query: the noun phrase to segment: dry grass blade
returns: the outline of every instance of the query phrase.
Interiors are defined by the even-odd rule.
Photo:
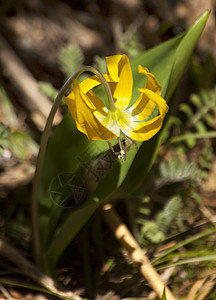
[[[1,283],[0,285],[0,290],[5,297],[5,299],[12,300],[13,300],[13,299],[9,293],[4,287]]]
[[[216,275],[212,275],[208,281],[202,286],[198,295],[197,300],[202,300],[207,299],[206,297],[215,286],[216,282]]]
[[[205,280],[206,279],[201,279],[203,280],[197,280],[193,285],[186,299],[187,300],[194,300],[197,293],[203,284],[204,284]]]
[[[202,279],[196,281],[193,285],[186,299],[187,300],[202,300],[207,299],[206,297],[215,286],[216,282],[216,275],[214,274],[213,273],[210,277],[208,276]]]

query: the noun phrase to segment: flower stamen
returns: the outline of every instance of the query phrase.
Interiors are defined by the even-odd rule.
[[[118,142],[120,150],[121,151],[115,151],[110,141],[108,141],[108,144],[110,149],[120,160],[125,161],[127,157],[127,154],[129,151],[132,143],[133,145],[134,143],[136,150],[138,150],[138,146],[136,142],[137,141],[135,141],[131,139],[123,133],[125,139],[122,141],[120,137],[118,137]]]

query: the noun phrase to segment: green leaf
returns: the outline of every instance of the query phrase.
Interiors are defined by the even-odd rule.
[[[191,102],[198,108],[196,109],[201,109],[202,107],[202,101],[201,103],[199,95],[195,94],[192,94],[190,98]]]
[[[173,253],[175,253],[175,251],[181,247],[185,246],[189,244],[193,244],[196,241],[200,239],[202,239],[207,236],[213,234],[215,234],[216,230],[214,227],[212,228],[208,228],[200,233],[193,235],[193,236],[183,240],[177,243],[173,246],[167,250],[166,250],[163,252],[157,257],[151,260],[151,262],[154,266],[161,263],[161,260],[165,257]]]
[[[209,127],[213,127],[214,125],[214,116],[209,114],[204,115],[203,117],[205,121]]]
[[[129,192],[142,182],[145,176],[150,169],[156,156],[158,148],[161,142],[163,133],[165,127],[153,138],[146,142],[138,144],[139,150],[132,147],[125,162],[117,161],[112,163],[111,169],[99,183],[93,193],[90,193],[88,200],[80,206],[73,209],[56,231],[51,243],[46,250],[45,258],[51,266],[55,265],[64,250],[78,232],[83,226],[98,207],[102,200],[108,197],[117,197]],[[134,90],[132,102],[136,101],[139,94],[137,90],[145,85],[145,78],[137,73],[137,68],[139,64],[148,67],[152,73],[156,76],[163,87],[162,94],[168,102],[171,110],[175,100],[172,96],[178,84],[179,80],[197,41],[206,23],[209,12],[207,10],[191,27],[188,31],[154,48],[147,51],[131,62],[134,79]],[[62,172],[75,172],[81,168],[87,169],[84,158],[85,156],[90,162],[94,156],[108,149],[107,143],[103,141],[99,141],[91,142],[81,133],[77,131],[71,118],[67,116],[63,122],[55,131],[50,141],[47,153],[41,184],[41,201],[44,206],[51,207],[52,203],[49,193],[49,187],[53,178]],[[49,218],[49,214],[45,210],[44,214]],[[58,226],[54,221],[52,227]],[[43,228],[44,232],[51,231]],[[104,92],[102,98],[106,98]],[[168,115],[165,124],[168,120],[169,114]]]
[[[161,300],[167,300],[165,286],[164,288]]]
[[[6,148],[10,149],[10,147],[11,145],[9,141],[9,137],[11,132],[10,133],[10,128],[5,126],[4,124],[0,122],[0,152],[1,150],[0,155],[4,154],[3,153],[3,149],[1,148]]]
[[[216,131],[207,131],[209,132],[201,133],[188,133],[174,137],[170,139],[170,143],[182,142],[183,141],[199,139],[216,138]]]
[[[43,222],[41,233],[44,250],[50,242],[50,238],[55,230],[61,216],[62,210],[66,212],[76,213],[77,210],[80,215],[79,209],[83,210],[83,206],[75,208],[59,207],[53,198],[52,191],[52,185],[58,175],[60,178],[66,174],[76,175],[81,177],[82,169],[87,167],[84,166],[94,160],[94,157],[103,151],[103,149],[108,149],[108,146],[106,142],[96,143],[88,140],[85,135],[81,133],[77,130],[74,122],[69,112],[64,118],[60,125],[56,127],[51,138],[50,138],[47,150],[41,179],[39,195],[40,209],[40,223]],[[84,208],[83,215],[73,227],[74,234],[78,230],[83,226],[83,221],[86,221],[87,216]],[[84,204],[88,206],[88,201]]]
[[[7,94],[4,88],[0,86],[0,91],[1,107],[2,113],[6,118],[6,120],[5,121],[8,126],[14,127],[18,127],[19,124],[17,115],[16,114],[14,110],[14,107],[7,95]],[[1,131],[1,128],[0,130]],[[1,133],[0,134],[1,136]]]
[[[165,130],[170,113],[174,104],[174,98],[172,96],[177,86],[181,76],[193,50],[199,37],[203,30],[209,14],[209,11],[205,11],[188,30],[187,32],[171,40],[172,41],[178,41],[177,46],[176,44],[170,45],[172,49],[163,49],[164,44],[161,45],[153,49],[155,56],[160,58],[156,65],[154,61],[155,70],[149,66],[152,61],[148,56],[149,61],[139,62],[144,65],[147,65],[159,80],[160,83],[163,87],[162,93],[164,94],[164,97],[168,102],[170,109],[168,114],[165,119],[164,125],[160,132],[150,140],[146,142],[143,142],[131,166],[126,178],[121,187],[121,192],[127,193],[135,189],[144,179],[144,178],[150,169],[156,157],[157,151],[162,140],[163,132]],[[167,60],[160,56],[161,51],[165,51],[164,50],[168,51],[162,54],[168,58],[169,64],[166,66]],[[173,49],[175,46],[175,52]],[[159,50],[159,53],[155,50]]]
[[[7,139],[9,136],[11,132],[10,133],[10,128],[6,126],[1,122],[0,123],[0,139]]]
[[[188,119],[192,117],[194,113],[193,113],[192,109],[188,104],[184,103],[182,103],[179,108],[179,110],[183,112],[187,115]]]
[[[186,34],[182,42],[179,46],[176,52],[175,58],[171,73],[170,78],[168,85],[168,90],[167,95],[168,99],[173,93],[178,83],[188,61],[201,34],[204,28],[208,18],[210,11],[206,10],[193,24],[189,29]]]
[[[84,221],[88,220],[98,207],[99,203],[95,202],[91,203],[87,203],[81,207],[77,209],[67,217],[61,228],[60,232],[51,244],[48,250],[45,254],[44,256],[45,264],[46,264],[48,260],[48,269],[52,271],[52,270],[56,263],[58,259],[70,242],[83,226],[83,221]]]
[[[194,125],[197,131],[197,132],[205,134],[203,133],[206,133],[208,131],[205,125],[202,121],[199,121]]]

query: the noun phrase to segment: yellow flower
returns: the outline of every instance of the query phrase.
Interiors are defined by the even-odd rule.
[[[76,123],[77,129],[87,135],[89,140],[108,140],[120,138],[121,133],[132,141],[144,141],[149,139],[155,135],[160,129],[162,125],[164,117],[168,110],[166,102],[161,96],[161,87],[154,75],[150,73],[148,69],[138,65],[138,73],[142,74],[147,76],[147,82],[145,87],[139,89],[140,93],[139,97],[133,105],[128,107],[131,100],[133,85],[133,80],[132,73],[129,61],[126,55],[115,55],[106,57],[107,70],[107,74],[102,74],[108,83],[112,94],[113,99],[110,103],[110,109],[108,109],[100,99],[93,93],[92,89],[101,84],[101,80],[95,75],[79,83],[75,78],[73,81],[73,89],[67,97],[65,97],[65,101]],[[157,116],[150,118],[153,112],[157,112]]]

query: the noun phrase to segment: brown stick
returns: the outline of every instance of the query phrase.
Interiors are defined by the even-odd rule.
[[[43,130],[48,116],[51,109],[52,105],[51,101],[43,94],[39,91],[37,82],[32,75],[26,68],[20,60],[16,54],[3,37],[0,34],[0,61],[4,71],[5,75],[11,80],[15,87],[19,90],[21,94],[19,98],[22,103],[31,113],[31,117],[40,130]],[[61,119],[61,114],[58,112],[55,117],[55,124],[59,123]]]
[[[107,204],[102,207],[103,216],[105,220],[111,229],[114,233],[117,239],[128,251],[134,263],[139,263],[140,267],[140,271],[160,299],[162,298],[164,286],[166,290],[166,299],[169,300],[176,300],[176,299],[169,289],[165,285],[162,281],[159,275],[150,262],[147,256],[143,252],[139,245],[134,238],[124,223],[123,223],[111,204]]]
[[[23,273],[53,293],[60,298],[64,299],[77,300],[81,300],[82,298],[70,291],[63,291],[58,288],[57,285],[53,279],[47,275],[43,273],[17,250],[12,247],[6,243],[6,242],[1,239],[0,240],[0,255],[4,257],[10,261],[20,269]]]

